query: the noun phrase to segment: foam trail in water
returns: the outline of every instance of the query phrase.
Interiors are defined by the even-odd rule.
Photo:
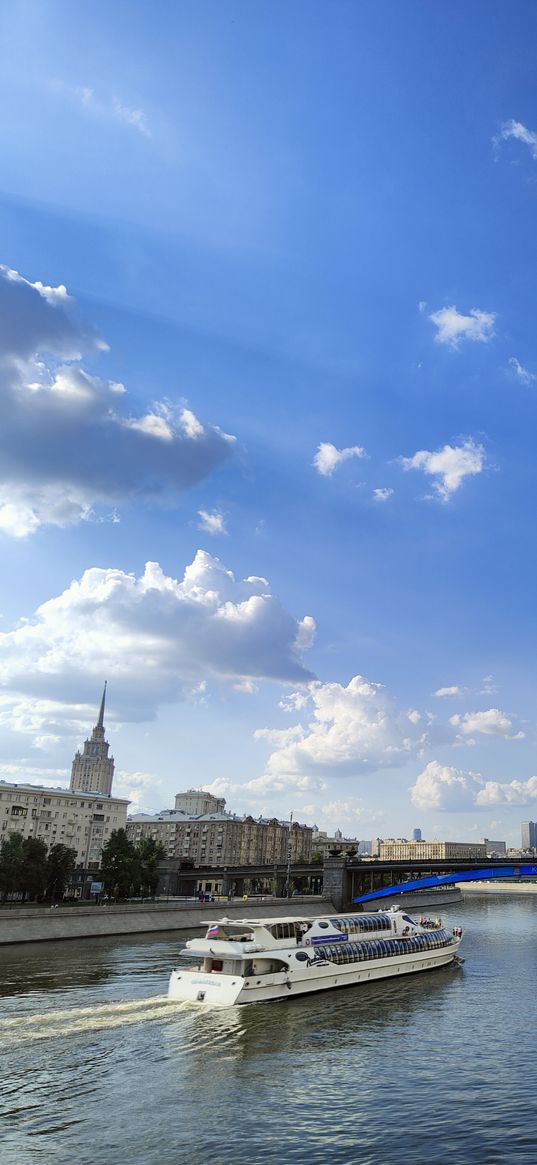
[[[185,1004],[171,1001],[165,996],[155,996],[147,999],[116,1002],[108,1004],[97,1004],[92,1007],[74,1008],[0,1020],[0,1039],[11,1043],[26,1040],[41,1040],[112,1028],[164,1018],[185,1009]]]

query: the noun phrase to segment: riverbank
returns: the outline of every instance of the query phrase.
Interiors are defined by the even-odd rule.
[[[274,898],[226,901],[209,903],[189,902],[141,903],[133,904],[43,907],[37,906],[10,906],[0,908],[0,945],[76,939],[177,930],[190,930],[207,925],[207,920],[226,915],[230,918],[287,916],[296,917],[334,912],[334,905],[321,895],[281,900]]]
[[[469,894],[537,894],[537,882],[518,883],[514,882],[500,882],[496,879],[489,882],[463,883],[458,884],[464,895]]]

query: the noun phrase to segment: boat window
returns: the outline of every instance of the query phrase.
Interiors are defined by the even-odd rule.
[[[324,929],[329,927],[329,923],[325,921],[320,921],[318,925],[319,925],[319,927]]]
[[[301,951],[300,951],[296,953],[295,958],[300,961],[305,962],[303,961],[308,961],[308,957],[306,953]]]
[[[279,923],[273,925],[270,929],[271,932],[276,939],[283,939],[296,938],[295,923]]]

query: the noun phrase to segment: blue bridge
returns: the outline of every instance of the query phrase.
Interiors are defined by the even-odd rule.
[[[482,868],[424,877],[395,884],[354,898],[353,902],[357,904],[386,897],[392,897],[396,894],[444,886],[467,881],[480,881],[503,878],[537,877],[537,865],[505,865]]]

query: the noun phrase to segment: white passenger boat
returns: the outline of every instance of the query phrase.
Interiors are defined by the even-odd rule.
[[[209,924],[205,936],[189,940],[183,953],[195,959],[195,965],[176,967],[171,974],[168,993],[170,999],[220,1006],[282,999],[328,989],[367,982],[387,977],[428,970],[450,963],[456,958],[462,935],[461,928],[448,929],[440,919],[421,918],[417,923],[401,908],[394,907],[385,911],[313,918],[222,919]]]

